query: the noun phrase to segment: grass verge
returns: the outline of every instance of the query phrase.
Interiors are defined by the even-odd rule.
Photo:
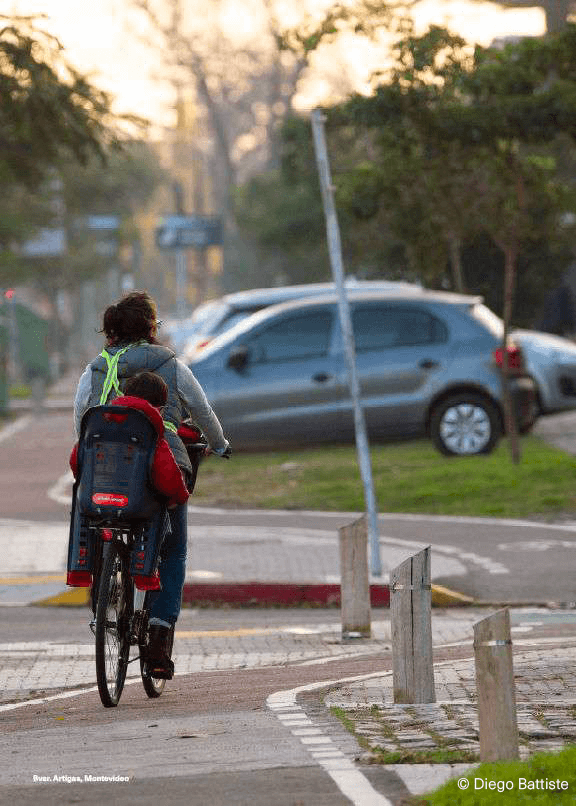
[[[450,458],[441,456],[428,441],[415,441],[374,446],[372,450],[372,470],[378,507],[380,512],[438,514],[468,516],[525,517],[533,515],[551,519],[561,516],[576,517],[576,459],[531,435],[522,439],[522,459],[519,465],[513,465],[504,442],[489,456]],[[301,451],[251,454],[234,454],[230,462],[220,462],[214,456],[202,464],[193,500],[193,504],[222,507],[307,510],[364,511],[363,489],[353,446],[331,446]]]
[[[557,753],[545,753],[537,754],[524,762],[502,762],[481,764],[465,776],[450,781],[432,793],[423,797],[417,797],[405,802],[407,806],[468,806],[510,806],[514,804],[530,804],[530,806],[562,806],[575,803],[576,797],[576,747],[572,745]],[[461,782],[464,779],[468,781],[468,787],[463,790]]]

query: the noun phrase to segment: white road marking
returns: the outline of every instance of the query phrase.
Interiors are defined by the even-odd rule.
[[[57,503],[67,506],[71,506],[72,502],[72,496],[66,491],[73,486],[74,479],[71,469],[64,473],[46,493],[49,498]]]
[[[26,415],[19,418],[8,425],[0,431],[0,442],[6,441],[22,430],[26,428],[31,424],[33,419],[31,415]]]
[[[576,549],[576,540],[571,541],[567,540],[558,540],[550,539],[548,540],[526,541],[522,541],[507,543],[502,543],[498,545],[498,549],[502,551],[519,551],[540,552],[547,551],[554,548]]]
[[[267,705],[279,720],[283,724],[299,739],[314,759],[332,779],[344,796],[348,798],[354,806],[393,806],[391,801],[373,788],[370,782],[356,766],[337,748],[329,737],[325,735],[321,729],[315,728],[313,732],[309,729],[296,729],[292,727],[295,720],[310,722],[308,715],[297,705],[297,696],[301,693],[313,691],[331,686],[368,679],[372,677],[382,677],[382,672],[369,675],[363,675],[336,681],[325,681],[273,693],[267,699]]]
[[[482,556],[455,546],[439,544],[432,544],[432,552],[436,552],[455,557],[462,562],[465,568],[464,573],[467,573],[466,567],[466,561],[473,563],[492,574],[510,574],[509,569],[501,563],[495,561],[491,558]],[[384,537],[380,536],[380,543],[400,546],[404,546],[407,548],[420,550],[429,544],[421,542],[401,539],[393,537]]]

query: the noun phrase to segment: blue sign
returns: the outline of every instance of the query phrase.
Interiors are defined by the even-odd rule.
[[[222,220],[220,216],[196,215],[172,215],[161,219],[160,225],[156,230],[156,244],[158,248],[170,250],[174,249],[195,248],[201,249],[213,245],[218,245],[222,243]]]
[[[114,215],[90,215],[85,218],[85,225],[87,229],[94,230],[115,230],[119,228],[120,224],[120,220],[118,216]]]
[[[65,254],[67,250],[67,240],[64,228],[43,228],[37,232],[34,236],[22,244],[21,249],[21,253],[24,257],[31,258],[59,257]]]

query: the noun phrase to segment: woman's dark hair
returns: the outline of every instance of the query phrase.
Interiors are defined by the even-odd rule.
[[[162,406],[166,404],[168,393],[168,387],[164,380],[158,375],[152,372],[144,371],[127,379],[124,386],[124,394],[130,396],[138,397],[143,399],[155,406]]]
[[[124,296],[119,302],[110,306],[105,310],[103,318],[103,331],[110,345],[135,342],[143,340],[153,344],[157,343],[153,333],[157,318],[157,307],[155,302],[146,291],[133,291]]]

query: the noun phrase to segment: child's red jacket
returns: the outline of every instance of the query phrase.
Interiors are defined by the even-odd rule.
[[[113,400],[110,404],[133,408],[143,412],[154,426],[158,436],[156,448],[151,471],[151,481],[156,491],[167,498],[169,507],[185,503],[190,496],[181,471],[164,436],[164,424],[158,410],[148,402],[141,398],[130,396],[122,396]],[[75,444],[70,457],[70,466],[75,478],[77,477],[77,461],[78,443]]]

